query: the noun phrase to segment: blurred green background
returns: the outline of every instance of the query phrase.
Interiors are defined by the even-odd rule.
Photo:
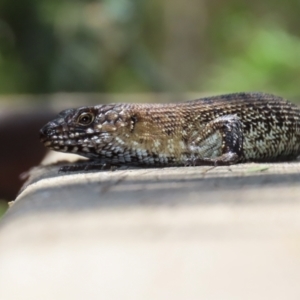
[[[206,92],[263,91],[296,98],[300,95],[300,0],[279,1],[269,0],[262,1],[180,0],[100,0],[96,1],[62,0],[24,0],[20,1],[0,0],[0,94],[28,93],[33,94],[64,92],[136,93],[145,92]]]

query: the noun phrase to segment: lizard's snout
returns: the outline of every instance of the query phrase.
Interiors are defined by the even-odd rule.
[[[50,122],[48,123],[40,129],[40,137],[41,141],[43,141],[54,135],[55,133],[56,124],[52,123],[54,122]]]

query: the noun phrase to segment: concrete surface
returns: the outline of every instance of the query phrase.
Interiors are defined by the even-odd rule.
[[[199,167],[105,171],[71,174],[58,174],[58,166],[46,166],[35,169],[15,202],[0,223],[0,299],[160,299],[300,299],[300,162],[278,164],[246,164],[227,167]]]

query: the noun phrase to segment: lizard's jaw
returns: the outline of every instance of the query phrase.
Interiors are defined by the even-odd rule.
[[[59,118],[43,126],[40,131],[40,141],[49,149],[57,151],[62,152],[72,153],[84,156],[90,158],[98,157],[100,155],[96,151],[95,146],[91,138],[91,136],[87,135],[85,131],[74,131],[67,127],[66,123],[62,122]]]
[[[46,147],[55,150],[64,152],[68,152],[66,146],[72,146],[76,144],[76,140],[74,139],[70,139],[70,134],[68,134],[68,130],[64,129],[65,126],[62,119],[60,118],[48,123],[41,128],[40,131],[40,140],[44,145]]]
[[[40,129],[40,139],[42,143],[44,143],[49,140],[50,138],[56,134],[56,130],[57,126],[55,123],[51,122],[48,123]]]

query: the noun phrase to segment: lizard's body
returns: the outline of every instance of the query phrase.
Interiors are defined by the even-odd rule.
[[[295,105],[279,97],[267,94],[255,93],[240,93],[212,97],[173,104],[123,104],[101,105],[72,109],[64,111],[54,120],[45,125],[41,130],[41,139],[44,145],[54,150],[79,154],[88,157],[98,163],[162,166],[180,165],[223,164],[230,164],[247,161],[281,161],[295,159],[300,153],[300,109]]]

